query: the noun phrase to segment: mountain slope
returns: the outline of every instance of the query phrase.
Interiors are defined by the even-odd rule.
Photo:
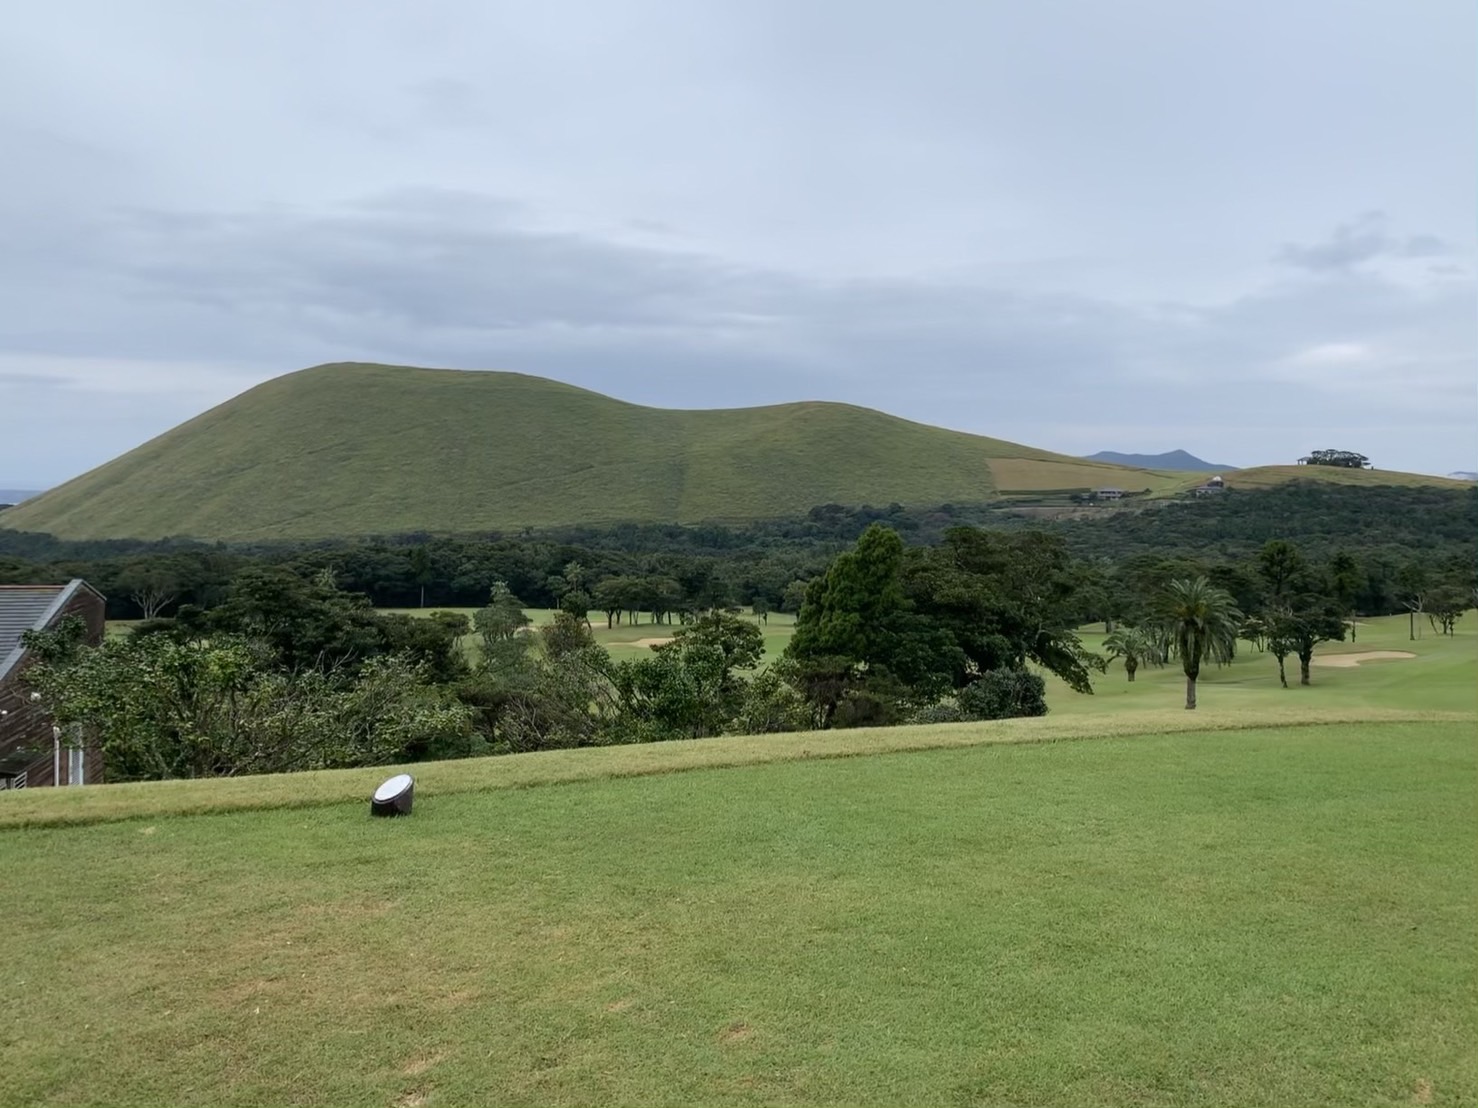
[[[1371,487],[1384,486],[1407,487],[1421,486],[1460,489],[1468,483],[1443,477],[1375,469],[1355,469],[1327,466],[1305,465],[1270,465],[1223,472],[1226,486],[1231,489],[1248,489],[1267,488],[1295,481],[1316,481],[1325,483]]]
[[[1226,472],[1236,467],[1209,463],[1183,450],[1175,450],[1159,454],[1138,454],[1103,451],[1087,456],[1086,460],[1141,468],[1174,470],[1196,472]]]
[[[801,403],[749,409],[686,411],[646,408],[552,381],[517,374],[334,363],[274,379],[5,514],[5,527],[79,538],[187,536],[231,540],[451,531],[622,521],[740,520],[798,514],[820,504],[980,502],[999,492],[1107,486],[1158,491],[1185,484],[1185,474],[1155,473],[1093,463],[999,440],[933,428],[866,409],[831,403]]]

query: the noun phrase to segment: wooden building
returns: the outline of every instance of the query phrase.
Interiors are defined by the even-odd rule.
[[[0,585],[0,789],[101,782],[103,769],[100,750],[78,748],[68,741],[24,683],[23,677],[30,660],[22,638],[26,631],[53,629],[69,616],[81,617],[86,627],[86,641],[93,645],[101,644],[105,631],[105,598],[85,582],[77,578],[64,585]]]

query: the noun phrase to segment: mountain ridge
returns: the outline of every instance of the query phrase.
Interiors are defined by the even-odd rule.
[[[1084,457],[1088,460],[1148,469],[1170,469],[1187,472],[1228,472],[1238,467],[1207,462],[1181,449],[1158,454],[1123,453],[1105,450]]]
[[[240,542],[536,529],[586,524],[735,522],[796,517],[822,504],[928,507],[949,503],[1066,503],[1069,494],[1107,487],[1153,497],[1176,495],[1202,483],[1202,473],[1134,468],[1076,458],[1008,441],[937,428],[854,405],[817,401],[734,409],[695,410],[648,408],[557,381],[522,374],[334,362],[287,374],[263,383],[3,515],[6,529],[45,532],[66,539],[177,538]],[[1300,470],[1256,473],[1256,483],[1327,477]],[[1343,480],[1399,484],[1400,475],[1361,473]]]
[[[820,504],[985,502],[1002,493],[1112,485],[1158,492],[1183,482],[1185,475],[1106,466],[1003,440],[937,428],[853,405],[816,401],[736,409],[690,410],[646,407],[549,379],[524,374],[333,362],[271,379],[6,514],[5,526],[77,538],[296,539],[425,531],[442,533],[593,523],[740,520],[800,514]]]

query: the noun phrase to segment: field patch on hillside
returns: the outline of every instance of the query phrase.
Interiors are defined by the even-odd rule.
[[[1017,491],[1116,488],[1129,492],[1160,491],[1185,485],[1187,474],[1132,469],[1101,463],[1014,458],[1002,458],[991,461],[991,470],[999,489]]]

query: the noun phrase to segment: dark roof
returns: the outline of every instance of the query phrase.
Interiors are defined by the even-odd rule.
[[[79,588],[92,589],[85,582],[75,579],[64,585],[22,585],[0,586],[0,679],[19,661],[23,652],[22,635],[29,630],[40,630],[45,628]]]

